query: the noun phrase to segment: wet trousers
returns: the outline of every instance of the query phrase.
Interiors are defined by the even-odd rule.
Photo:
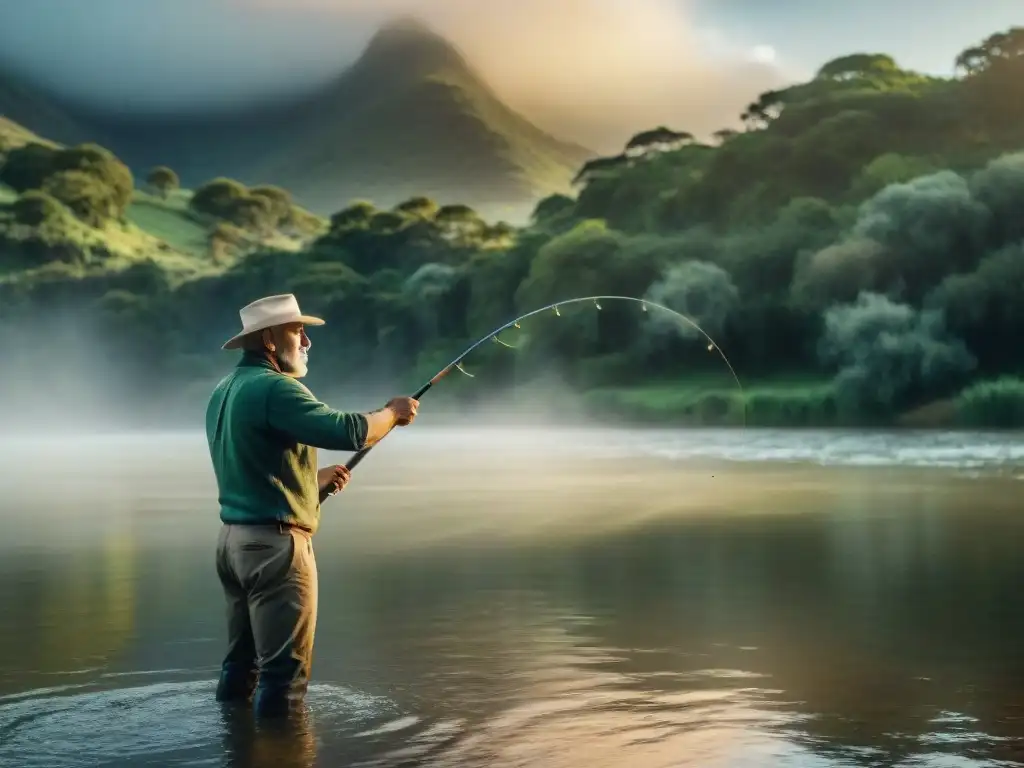
[[[266,715],[287,714],[303,702],[310,678],[318,596],[317,570],[310,534],[299,529],[276,525],[243,525],[223,524],[218,537],[216,555],[216,570],[226,598],[228,645],[222,664],[216,694],[219,701],[253,700],[254,713]]]

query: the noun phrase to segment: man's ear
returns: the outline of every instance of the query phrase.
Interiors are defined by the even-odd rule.
[[[271,329],[264,329],[262,332],[262,336],[263,342],[268,351],[272,352],[276,351],[276,347]]]

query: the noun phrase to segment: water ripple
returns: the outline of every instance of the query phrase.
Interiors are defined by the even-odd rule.
[[[157,759],[161,754],[165,764],[201,760],[204,752],[218,751],[227,736],[224,711],[213,703],[213,681],[194,681],[92,691],[87,693],[67,693],[81,686],[43,689],[5,698],[0,705],[0,764],[18,765],[24,768],[98,765]],[[307,701],[316,718],[330,723],[331,729],[338,730],[344,725],[364,726],[378,718],[395,715],[394,705],[387,699],[328,684],[311,684]]]

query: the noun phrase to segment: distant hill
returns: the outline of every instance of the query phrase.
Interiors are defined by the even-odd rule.
[[[309,119],[301,142],[280,152],[255,168],[260,175],[277,180],[318,208],[322,199],[330,208],[339,190],[345,195],[370,198],[379,204],[391,204],[415,195],[427,195],[446,202],[468,203],[481,211],[505,204],[530,205],[549,193],[568,191],[571,178],[593,152],[552,137],[506,106],[450,43],[408,19],[385,28],[374,38],[359,61],[324,93],[321,120]]]
[[[45,136],[48,140],[65,143],[77,143],[88,139],[89,131],[55,101],[49,97],[40,89],[26,83],[12,74],[0,71],[0,142],[17,140],[11,124],[17,123],[21,129],[18,135],[23,138],[30,135]],[[0,143],[0,150],[6,145]]]
[[[160,163],[174,168],[185,186],[196,187],[216,176],[233,177],[247,184],[275,184],[289,189],[298,203],[322,215],[336,212],[355,199],[368,199],[385,208],[417,195],[427,195],[441,202],[465,203],[494,218],[522,219],[544,195],[570,191],[571,179],[594,152],[545,133],[505,105],[454,46],[416,20],[404,18],[385,26],[375,35],[358,61],[327,86],[292,100],[214,115],[161,118],[78,113],[75,119],[89,126],[89,139],[109,147],[138,173]],[[66,132],[54,132],[59,116],[40,107],[9,116],[36,132],[59,140]]]

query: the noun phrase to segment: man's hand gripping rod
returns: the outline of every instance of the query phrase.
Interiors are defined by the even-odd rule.
[[[419,400],[425,392],[429,390],[433,385],[447,374],[451,368],[459,364],[461,359],[444,368],[429,381],[422,386],[411,397],[412,399]],[[372,445],[359,451],[353,455],[345,465],[350,471],[357,465],[374,446]],[[384,436],[390,433],[390,429]],[[381,436],[381,440],[385,439]]]

